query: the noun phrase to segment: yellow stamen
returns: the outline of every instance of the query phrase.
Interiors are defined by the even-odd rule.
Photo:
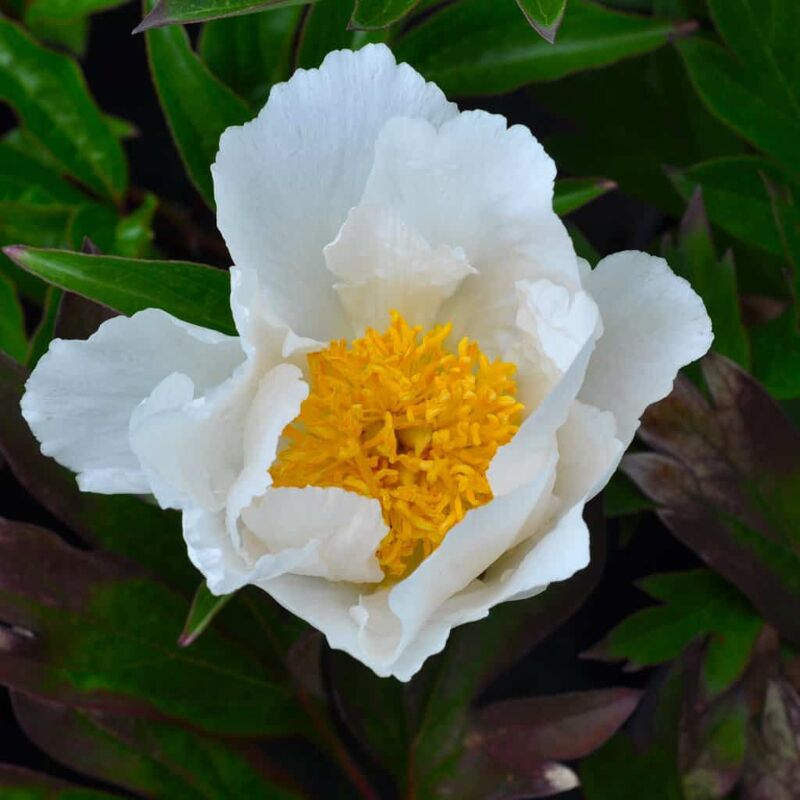
[[[402,579],[441,544],[448,530],[463,518],[468,511],[489,502],[493,496],[485,474],[496,451],[516,434],[522,405],[515,400],[514,364],[488,360],[475,342],[462,338],[454,353],[444,345],[452,325],[437,326],[423,335],[420,327],[411,328],[399,313],[392,311],[390,327],[382,334],[371,329],[349,346],[344,340],[331,343],[325,350],[308,355],[310,392],[297,418],[283,431],[286,444],[270,471],[275,487],[340,487],[381,501],[385,523],[390,529],[376,553],[387,580]]]

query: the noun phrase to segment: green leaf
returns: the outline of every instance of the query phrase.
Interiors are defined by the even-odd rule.
[[[749,330],[753,356],[753,374],[769,391],[776,398],[785,400],[800,397],[800,332],[797,327],[795,313],[790,310],[765,323],[752,326]]]
[[[710,400],[686,378],[679,378],[671,396],[647,409],[638,435],[660,453],[636,453],[623,459],[623,470],[649,496],[659,503],[659,516],[673,534],[740,590],[760,612],[792,642],[800,642],[800,620],[794,610],[800,605],[800,433],[772,399],[754,380],[730,361],[712,354],[701,362]]]
[[[604,513],[610,518],[632,515],[651,510],[655,508],[654,504],[639,491],[636,487],[623,473],[618,471],[612,478],[603,491]]]
[[[98,12],[108,10],[125,4],[129,0],[32,0],[27,7],[26,13],[28,21],[33,20],[45,19],[53,21],[70,21],[85,17]]]
[[[712,696],[722,693],[741,677],[749,661],[752,649],[764,623],[741,594],[710,570],[695,570],[687,572],[671,573],[649,576],[638,583],[643,590],[663,603],[635,613],[626,619],[586,653],[589,657],[613,661],[626,661],[626,668],[639,669],[673,660],[693,641],[701,637],[711,637],[704,659],[704,676],[707,689]]]
[[[735,238],[783,258],[785,252],[764,178],[780,179],[780,175],[770,163],[763,159],[752,156],[717,158],[682,170],[670,170],[670,178],[685,200],[689,200],[697,186],[702,188],[703,198],[710,220]],[[800,223],[800,213],[791,208],[790,213],[795,225]]]
[[[209,22],[203,28],[199,44],[199,52],[204,62],[214,75],[245,100],[255,113],[265,104],[272,85],[287,79],[290,75],[292,65],[294,41],[302,10],[300,6],[294,6],[245,17],[237,17]]]
[[[347,28],[352,8],[352,0],[318,0],[309,9],[302,26],[297,47],[297,66],[304,68],[318,67],[329,52],[333,50],[354,48],[354,33]]]
[[[548,43],[553,44],[563,17],[566,6],[566,0],[517,0],[518,5],[531,25]]]
[[[128,140],[136,137],[139,132],[135,125],[131,122],[123,118],[112,115],[106,115],[106,119],[114,135],[121,141]]]
[[[83,244],[86,239],[91,240],[99,251],[113,254],[115,247],[115,231],[117,223],[117,215],[114,209],[104,205],[95,203],[82,206],[76,209],[73,215],[68,230],[71,249],[82,249]]]
[[[600,256],[596,249],[588,240],[580,229],[571,220],[566,220],[566,226],[573,243],[576,253],[579,257],[583,258],[593,265],[595,265],[600,261]]]
[[[638,723],[639,733],[645,727],[645,735],[640,735],[635,743],[627,733],[619,733],[597,751],[581,762],[579,771],[583,795],[588,800],[685,800],[678,763],[679,738],[684,690],[687,668],[682,659],[674,664],[662,684],[654,687],[640,704],[641,711],[634,719],[634,726]]]
[[[663,255],[676,273],[686,278],[703,300],[712,322],[714,336],[713,349],[735,361],[746,369],[750,366],[750,344],[742,321],[736,275],[732,253],[728,252],[722,260],[717,259],[703,205],[703,196],[699,189],[693,195],[681,224],[677,244],[668,242],[664,248]]]
[[[158,0],[151,4],[149,13],[136,29],[134,33],[179,23],[180,24],[193,23],[226,17],[250,14],[254,12],[290,6],[307,4],[315,0]]]
[[[184,800],[205,800],[210,797],[265,798],[272,800],[289,800],[301,796],[278,785],[267,777],[269,771],[275,772],[275,768],[255,749],[209,737],[164,721],[120,716],[67,706],[14,692],[12,698],[15,716],[26,734],[38,747],[57,761],[96,779],[148,797],[177,798]]]
[[[233,594],[218,596],[211,594],[205,582],[199,585],[192,602],[185,624],[178,640],[179,644],[184,647],[191,645],[208,627],[217,615],[227,604],[233,598]]]
[[[729,797],[741,778],[747,744],[749,719],[750,715],[744,692],[733,691],[714,701],[700,713],[696,707],[686,714],[687,730],[683,731],[681,753],[684,764],[683,786],[686,800],[712,800]],[[705,705],[705,697],[700,700]]]
[[[148,57],[152,76],[166,120],[190,178],[210,208],[214,205],[213,184],[210,169],[218,151],[220,137],[226,128],[246,122],[253,116],[246,103],[211,73],[191,47],[187,33],[180,26],[150,31],[146,34]],[[144,0],[144,8],[150,8],[153,0]]]
[[[71,226],[78,209],[74,207],[55,205],[45,205],[0,201],[0,240],[11,243],[24,242],[46,247],[59,247],[68,246],[71,242]]]
[[[49,287],[46,293],[41,318],[31,339],[26,360],[26,365],[29,369],[33,368],[41,357],[47,350],[54,335],[58,314],[59,307],[63,293],[54,287]]]
[[[418,5],[419,0],[356,0],[354,9],[350,24],[350,28],[369,29],[375,29],[384,28],[398,21]]]
[[[152,222],[157,209],[158,201],[154,195],[148,194],[137,209],[128,215],[117,220],[115,225],[113,254],[133,258],[142,258],[150,252],[153,238]]]
[[[0,669],[0,681],[15,689],[79,707],[165,715],[215,733],[246,736],[285,734],[298,730],[298,718],[287,688],[272,681],[257,658],[211,629],[188,651],[175,643],[186,611],[186,599],[110,555],[73,549],[53,534],[27,524],[0,522],[0,612],[8,627]]]
[[[5,764],[0,764],[0,786],[7,800],[115,800],[118,796],[68,783],[44,773],[38,773],[26,768]]]
[[[185,321],[228,333],[234,333],[228,300],[230,280],[225,271],[187,262],[151,261],[13,246],[5,248],[5,252],[16,264],[51,284],[96,301],[127,315],[151,307],[160,308]]]
[[[30,130],[20,127],[11,129],[1,140],[18,152],[30,157],[59,174],[65,174],[65,169],[48,149]]]
[[[62,177],[58,172],[40,162],[6,141],[0,141],[0,200],[31,204],[52,205],[79,205],[87,202],[86,196]]]
[[[73,227],[82,206],[55,205],[46,200],[38,187],[31,186],[22,192],[35,202],[7,202],[0,200],[0,245],[11,245],[22,242],[37,246],[63,248],[73,247]],[[12,280],[21,296],[40,306],[43,302],[47,287],[43,281],[21,269],[4,255],[0,254],[0,272]],[[6,185],[11,194],[19,194],[19,186]],[[111,214],[110,209],[104,209],[103,214]]]
[[[495,0],[463,0],[436,13],[400,39],[396,49],[398,60],[409,62],[447,93],[454,96],[481,95],[507,92],[532,82],[553,80],[581,70],[602,66],[658,48],[675,32],[673,23],[615,12],[585,0],[573,0],[560,31],[557,45],[549,45],[528,26],[510,2],[499,3]]]
[[[664,164],[681,165],[697,163],[714,157],[741,152],[746,145],[710,114],[695,93],[678,56],[673,48],[663,48],[654,53],[600,70],[587,71],[551,84],[540,84],[531,89],[531,101],[570,122],[570,132],[548,137],[544,145],[560,167],[576,175],[602,174],[618,183],[622,191],[678,217],[685,211],[685,203],[664,172]],[[587,146],[588,135],[592,146]]]
[[[13,107],[27,128],[46,145],[66,171],[100,194],[116,199],[120,198],[127,186],[127,166],[121,146],[91,97],[79,69],[72,59],[41,47],[7,19],[0,18],[0,97]]]
[[[53,45],[58,49],[65,49],[78,58],[83,58],[87,49],[89,33],[89,19],[85,17],[80,17],[70,20],[54,20],[44,17],[33,17],[26,11],[24,18],[25,26],[34,37],[41,42]]]
[[[711,111],[747,140],[795,173],[800,175],[800,152],[795,144],[800,138],[800,69],[797,64],[795,32],[800,28],[800,6],[793,0],[780,0],[767,4],[754,0],[710,0],[710,7],[718,29],[729,46],[730,51],[702,38],[680,42],[679,49],[696,89]]]
[[[794,304],[795,320],[800,324],[800,212],[793,192],[777,185],[763,174],[765,186],[769,195],[776,226],[779,232],[784,255],[791,268],[791,274],[788,280]]]
[[[28,348],[23,311],[14,284],[7,278],[0,274],[0,349],[22,364],[25,360]]]
[[[554,211],[560,216],[564,216],[582,207],[601,196],[616,189],[616,183],[603,178],[571,178],[558,180],[555,185],[555,190],[553,203]]]

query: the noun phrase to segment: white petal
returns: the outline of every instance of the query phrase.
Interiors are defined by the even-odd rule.
[[[304,547],[315,542],[314,555],[292,571],[298,574],[356,583],[380,582],[384,577],[375,553],[388,529],[382,518],[380,502],[337,488],[306,487],[302,488],[271,488],[243,512],[243,519],[249,530],[272,553]]]
[[[622,443],[616,437],[616,421],[612,414],[577,401],[571,405],[566,421],[557,434],[559,458],[556,483],[554,493],[561,502],[563,508],[570,508],[591,498],[605,485],[616,467],[624,450]]]
[[[389,206],[433,247],[444,245],[463,248],[470,264],[481,273],[466,280],[458,293],[444,306],[442,317],[454,321],[457,336],[470,335],[491,351],[503,330],[513,325],[516,302],[513,287],[517,280],[546,278],[578,289],[579,283],[574,249],[564,226],[552,210],[555,165],[526,127],[507,127],[505,118],[483,112],[465,112],[437,128],[422,119],[398,119],[388,122],[378,138],[374,165],[361,203]]]
[[[549,461],[530,483],[510,494],[469,512],[464,519],[449,531],[442,544],[405,579],[389,590],[380,590],[361,599],[357,615],[360,627],[359,643],[369,662],[386,668],[393,663],[442,604],[470,584],[518,541],[526,525],[540,526],[550,510],[549,497],[554,480],[557,455],[553,449]]]
[[[482,619],[489,615],[492,607],[499,603],[530,598],[544,591],[550,583],[565,580],[589,564],[589,532],[581,516],[582,508],[578,506],[567,513],[549,530],[536,536],[516,548],[489,570],[483,580],[477,580],[442,604],[392,665],[390,671],[398,680],[409,681],[420,668],[426,659],[443,648],[452,628]]]
[[[239,510],[268,485],[267,470],[272,463],[282,429],[299,413],[300,405],[308,391],[298,367],[286,364],[278,365],[259,380],[259,365],[252,358],[238,369],[232,378],[206,395],[195,399],[192,383],[182,375],[171,376],[132,415],[130,437],[131,447],[138,457],[161,507],[183,508],[198,506],[210,511],[217,511],[232,503],[228,494],[233,494]]]
[[[332,582],[323,579],[287,574],[270,580],[256,584],[269,594],[286,609],[323,633],[332,648],[343,650],[361,662],[366,663],[358,645],[358,628],[348,610],[358,603],[360,587],[352,583]]]
[[[406,682],[418,671],[426,659],[443,648],[453,627],[484,618],[493,606],[504,601],[528,598],[543,591],[550,583],[566,579],[589,564],[589,532],[582,518],[582,506],[577,504],[549,527],[545,526],[490,567],[483,578],[472,581],[463,589],[443,602],[397,653],[397,643],[403,627],[388,606],[388,592],[382,591],[370,610],[365,606],[369,596],[362,596],[356,585],[287,574],[258,584],[283,606],[325,634],[331,647],[344,650],[382,676],[392,676]],[[516,508],[508,507],[499,517],[511,519],[513,529],[517,527],[516,520],[523,519],[530,501],[524,488],[509,499]],[[408,597],[410,620],[423,614],[413,612],[413,598]],[[365,625],[370,625],[368,648],[364,649]],[[542,520],[532,519],[535,526]]]
[[[132,412],[163,380],[176,371],[185,374],[199,394],[227,379],[242,360],[243,354],[237,339],[185,323],[160,310],[148,309],[129,318],[120,316],[106,321],[89,340],[54,340],[30,377],[22,403],[23,415],[42,445],[42,452],[77,472],[80,485],[84,490],[107,493],[148,493],[150,487],[129,444],[128,431]]]
[[[224,512],[209,512],[197,506],[183,511],[183,532],[189,558],[194,565],[205,577],[209,590],[214,594],[221,595],[230,593],[246,585],[269,579],[289,573],[302,566],[304,562],[313,557],[313,551],[317,545],[313,541],[303,547],[286,550],[273,554],[264,551],[263,547],[246,559],[240,550],[235,547],[228,533]]]
[[[311,352],[323,349],[325,344],[312,339],[297,336],[288,324],[277,315],[274,306],[274,294],[264,288],[257,272],[252,269],[232,267],[230,271],[231,281],[231,308],[237,330],[241,338],[242,346],[248,356],[258,361],[261,367],[261,373],[284,361],[295,364],[302,369],[306,366],[305,356]]]
[[[615,254],[602,260],[585,279],[585,287],[598,304],[603,318],[604,332],[593,355],[580,396],[582,401],[612,412],[617,420],[618,436],[626,447],[631,441],[640,417],[648,405],[665,397],[671,390],[675,376],[680,368],[702,356],[712,343],[711,323],[702,301],[685,280],[675,275],[663,259],[632,251]]]
[[[328,269],[343,281],[334,285],[352,322],[355,334],[360,335],[368,326],[381,331],[388,325],[390,311],[397,310],[411,325],[432,326],[442,301],[454,294],[464,277],[476,272],[467,262],[463,249],[441,245],[435,249],[391,210],[376,206],[360,206],[353,209],[336,239],[324,249]]]
[[[556,432],[566,421],[572,404],[583,383],[597,339],[602,330],[599,312],[596,305],[579,292],[572,303],[557,304],[564,314],[560,317],[562,324],[556,324],[559,316],[551,315],[537,326],[538,345],[544,354],[546,348],[558,355],[566,369],[526,419],[511,441],[499,449],[491,463],[487,475],[495,497],[507,494],[530,480],[541,467],[541,461],[551,449]],[[568,323],[574,327],[567,348],[564,343],[566,327]],[[529,388],[520,397],[528,404],[533,392]],[[564,354],[567,349],[575,354],[568,366]],[[525,379],[525,363],[519,363],[521,378]],[[574,352],[582,337],[580,348]],[[534,372],[534,380],[539,377]]]
[[[529,597],[545,588],[551,583],[565,580],[589,564],[590,550],[589,531],[583,519],[583,503],[578,503],[560,516],[552,527],[537,536],[533,536],[494,565],[487,578],[487,585],[499,578],[491,605],[508,600]]]
[[[281,435],[285,427],[299,415],[302,403],[308,395],[308,386],[302,378],[302,374],[297,367],[287,364],[280,364],[271,370],[262,378],[257,391],[247,411],[244,423],[243,438],[239,445],[244,455],[242,469],[229,491],[226,503],[226,516],[228,529],[235,543],[239,543],[237,534],[240,513],[256,498],[262,496],[271,484],[271,477],[268,471],[274,461]]]
[[[530,348],[530,358],[535,359],[546,358],[562,376],[575,359],[586,341],[595,333],[598,317],[598,310],[595,303],[587,293],[582,291],[572,292],[563,285],[544,279],[537,281],[519,281],[516,287],[519,303],[517,315],[517,325],[524,334],[524,341]]]
[[[274,296],[276,313],[301,335],[324,340],[341,336],[347,323],[323,259],[322,248],[335,238],[351,207],[358,204],[372,164],[376,137],[387,120],[397,116],[422,117],[437,125],[458,112],[437,87],[424,81],[409,65],[397,65],[391,52],[384,45],[370,45],[357,52],[339,51],[328,55],[319,70],[298,70],[288,83],[273,86],[267,105],[253,122],[224,132],[213,171],[219,226],[237,267],[255,269]]]

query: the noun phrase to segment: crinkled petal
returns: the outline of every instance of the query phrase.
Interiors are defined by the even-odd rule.
[[[557,434],[559,458],[556,483],[554,493],[564,509],[587,501],[600,491],[607,482],[617,465],[625,448],[616,436],[616,421],[613,414],[583,403],[576,401],[570,407],[567,419]]]
[[[440,606],[476,579],[510,548],[518,542],[522,531],[530,524],[534,528],[542,524],[551,511],[550,494],[554,482],[557,454],[553,448],[550,457],[533,481],[510,495],[495,500],[468,513],[464,519],[450,530],[441,545],[406,578],[390,589],[381,590],[362,598],[358,608],[353,610],[360,627],[359,643],[372,667],[387,671]]]
[[[244,351],[259,363],[262,372],[284,361],[297,365],[302,369],[306,364],[305,356],[310,352],[323,349],[325,344],[296,334],[287,323],[278,316],[275,310],[274,293],[264,288],[256,270],[232,267],[230,271],[231,279],[231,309]]]
[[[325,248],[326,266],[342,281],[333,285],[347,311],[356,335],[361,335],[368,326],[381,331],[388,325],[390,311],[399,311],[409,324],[431,328],[442,302],[453,294],[466,276],[474,273],[462,249],[441,245],[434,249],[413,229],[401,220],[392,210],[376,206],[360,206],[353,209],[336,239]]]
[[[160,310],[148,309],[129,318],[120,316],[107,321],[87,340],[54,340],[30,377],[22,403],[22,414],[41,443],[43,452],[78,473],[78,480],[82,490],[106,493],[149,493],[151,488],[129,443],[129,425],[133,411],[166,377],[181,372],[199,394],[225,381],[243,360],[243,354],[238,339],[185,323]]]
[[[463,113],[437,127],[422,119],[398,119],[388,122],[378,138],[374,165],[361,203],[390,207],[432,246],[463,247],[470,264],[480,273],[469,278],[442,310],[442,318],[454,322],[457,336],[467,335],[478,340],[493,356],[500,346],[500,339],[514,324],[516,299],[513,287],[517,280],[546,278],[574,289],[580,286],[572,241],[552,208],[555,165],[526,127],[508,127],[504,117],[476,111]]]
[[[184,508],[198,506],[213,512],[238,502],[237,514],[259,492],[263,492],[269,484],[267,471],[273,460],[282,429],[299,413],[300,405],[308,391],[299,368],[281,363],[261,377],[258,361],[250,358],[223,384],[204,396],[195,398],[192,383],[184,376],[176,375],[164,381],[132,415],[130,437],[131,445],[148,477],[156,498],[162,507]]]
[[[592,298],[584,291],[571,291],[564,286],[542,278],[538,281],[520,281],[516,287],[519,304],[517,314],[517,325],[524,335],[524,344],[528,346],[527,356],[531,360],[546,359],[562,376],[575,359],[585,343],[594,333],[597,326],[598,310]]]
[[[544,591],[549,584],[569,578],[589,564],[589,531],[582,517],[583,504],[577,504],[549,524],[542,526],[491,566],[482,577],[471,581],[462,590],[441,603],[401,648],[397,648],[398,635],[402,627],[388,608],[388,592],[384,591],[368,611],[359,586],[347,583],[334,583],[316,578],[288,574],[257,584],[288,610],[324,633],[331,647],[344,650],[382,676],[393,676],[403,681],[411,680],[427,658],[443,649],[453,627],[485,618],[493,606],[506,601],[524,599]],[[524,488],[505,500],[517,508],[508,507],[500,516],[523,518],[529,502]],[[371,626],[369,645],[364,649],[366,624]],[[532,519],[533,526],[539,526],[542,520]]]
[[[244,586],[290,573],[301,567],[313,554],[316,544],[311,541],[304,546],[275,553],[261,552],[249,560],[244,558],[240,549],[236,548],[228,534],[224,512],[211,512],[199,507],[194,507],[183,511],[183,534],[190,560],[205,577],[209,590],[216,595],[228,594]]]
[[[228,530],[234,542],[238,545],[239,518],[241,513],[257,498],[262,496],[271,484],[270,468],[275,458],[280,438],[285,427],[299,415],[302,402],[308,397],[308,386],[303,379],[301,371],[297,367],[287,364],[281,364],[269,371],[263,378],[246,414],[242,440],[239,445],[243,453],[243,466],[228,494],[226,505],[226,515]]]
[[[613,413],[617,421],[618,437],[627,448],[646,407],[668,395],[680,368],[702,356],[709,348],[713,339],[710,320],[702,301],[686,280],[675,275],[664,259],[633,251],[626,251],[604,258],[584,280],[585,287],[598,304],[603,318],[604,332],[595,350],[579,396],[582,401]]]
[[[271,488],[243,512],[243,519],[249,531],[273,553],[306,546],[310,542],[316,542],[313,557],[293,572],[299,574],[325,578],[332,581],[346,581],[354,583],[378,583],[384,577],[375,553],[388,529],[382,517],[381,505],[377,500],[336,488],[306,487],[302,488]]]
[[[522,321],[531,325],[530,330],[522,329],[522,334],[532,342],[536,336],[536,348],[546,359],[548,352],[558,359],[559,367],[551,360],[551,369],[542,372],[536,370],[536,353],[526,355],[524,346],[518,363],[521,385],[520,399],[533,409],[511,441],[499,449],[488,469],[488,478],[495,497],[507,494],[530,480],[540,468],[542,458],[550,451],[556,433],[566,421],[573,402],[581,388],[598,338],[603,330],[599,312],[595,303],[582,292],[576,292],[570,302],[560,302],[553,306],[543,303],[548,314],[541,314],[535,303],[528,305],[525,312],[532,319]],[[525,386],[525,382],[535,384],[539,381],[545,388],[544,398],[540,400],[535,386]]]
[[[285,488],[269,488],[244,511],[239,546],[230,537],[224,512],[209,512],[195,507],[184,512],[184,536],[191,561],[205,577],[210,590],[216,594],[227,594],[247,584],[265,586],[280,576],[314,576],[330,586],[378,582],[384,577],[374,553],[387,531],[378,501],[336,488],[307,487],[303,489]]]
[[[333,288],[334,279],[325,267],[322,248],[336,237],[350,209],[359,203],[373,160],[375,139],[387,120],[399,116],[422,117],[437,126],[458,112],[437,87],[427,82],[407,65],[397,65],[391,51],[383,45],[368,45],[357,52],[341,51],[328,54],[319,70],[298,70],[289,82],[273,86],[267,105],[254,121],[225,131],[213,171],[219,226],[237,266],[256,270],[267,288],[273,292],[276,313],[298,334],[324,340],[340,337],[347,331],[345,313]]]
[[[391,674],[403,681],[411,680],[427,658],[443,649],[452,628],[485,618],[494,606],[503,602],[527,599],[545,590],[550,583],[567,579],[589,564],[589,531],[582,517],[582,506],[577,506],[566,513],[549,529],[529,539],[510,553],[489,570],[483,580],[476,580],[467,588],[444,603],[432,616],[391,667]]]

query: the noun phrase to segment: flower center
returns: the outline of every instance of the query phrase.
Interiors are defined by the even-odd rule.
[[[371,329],[348,346],[345,340],[333,342],[325,350],[308,355],[310,392],[297,418],[282,432],[287,442],[270,471],[275,487],[338,487],[380,500],[385,521],[390,530],[375,553],[388,580],[403,578],[440,545],[449,529],[463,518],[468,510],[484,505],[494,497],[485,473],[498,448],[513,438],[523,406],[515,400],[514,364],[498,361],[490,362],[475,342],[462,338],[454,352],[444,344],[453,326],[437,326],[423,334],[420,327],[410,327],[400,314],[392,311],[390,327],[383,334]]]

